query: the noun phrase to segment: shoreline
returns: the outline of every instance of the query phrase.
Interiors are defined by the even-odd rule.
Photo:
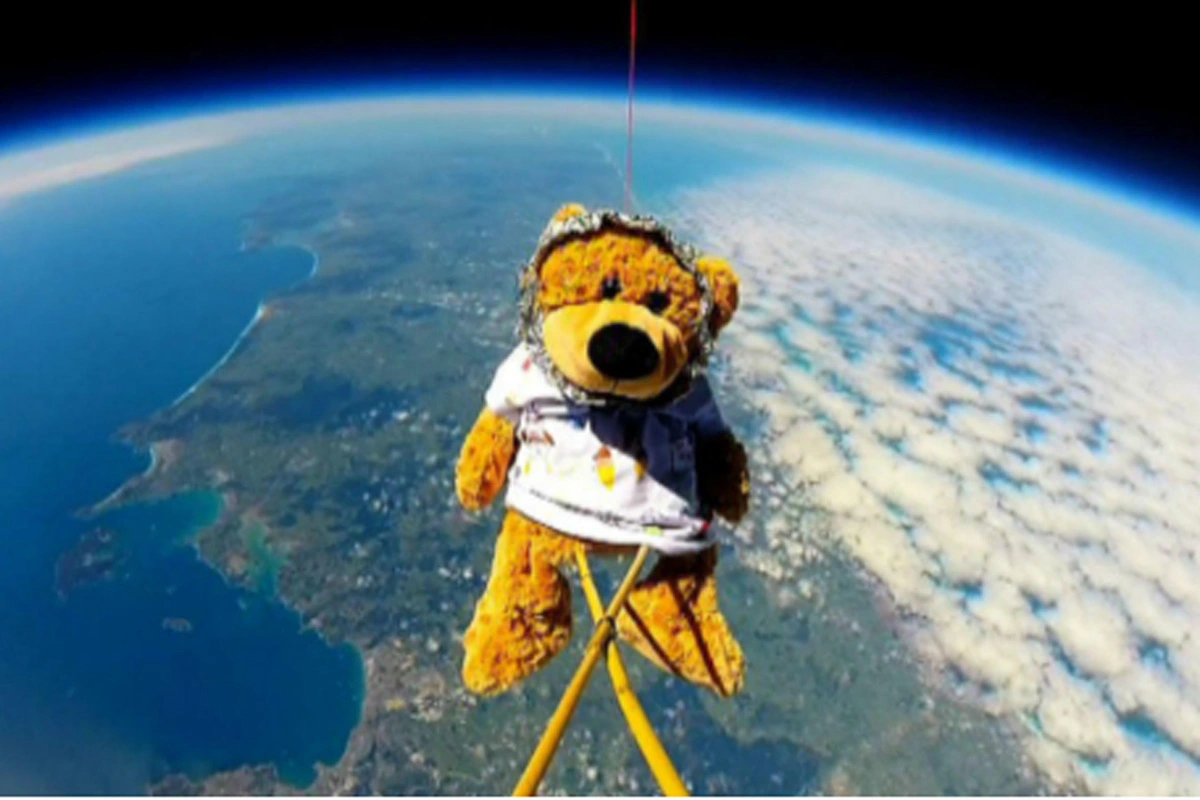
[[[231,359],[245,340],[268,314],[269,305],[266,299],[260,299],[253,316],[224,354],[188,388],[167,405],[167,409],[176,407],[193,394]],[[270,245],[274,247],[296,247],[309,254],[313,262],[307,275],[291,284],[286,288],[293,288],[317,276],[320,266],[320,254],[307,244],[296,242],[288,242]]]
[[[188,548],[197,560],[217,575],[225,587],[231,591],[249,592],[266,603],[277,605],[295,617],[299,625],[298,636],[312,632],[332,652],[346,647],[358,659],[358,684],[354,687],[356,704],[356,719],[349,731],[341,754],[334,762],[313,761],[314,777],[308,784],[301,785],[290,782],[281,775],[279,764],[273,761],[247,762],[230,769],[215,770],[200,778],[186,777],[182,770],[169,773],[145,784],[147,794],[154,795],[156,789],[171,779],[182,776],[194,787],[204,787],[211,779],[244,771],[270,770],[277,787],[285,787],[297,795],[306,793],[320,782],[326,772],[337,769],[350,753],[355,734],[359,731],[366,715],[371,694],[369,651],[357,642],[348,638],[338,642],[332,641],[323,628],[315,624],[280,592],[268,595],[230,575],[220,565],[205,556],[199,540],[207,531],[224,524],[230,524],[236,517],[240,525],[245,514],[266,527],[252,506],[241,511],[236,493],[213,487],[198,490],[181,490],[170,495],[175,496],[191,491],[211,492],[217,496],[221,511],[210,524],[199,527],[177,546]]]
[[[307,276],[296,283],[298,284],[316,277],[319,271],[320,265],[320,256],[318,252],[307,244],[299,243],[292,245],[298,247],[308,253],[313,258],[313,264]]]
[[[321,627],[305,617],[302,611],[278,592],[274,597],[262,596],[266,602],[275,603],[297,617],[301,633],[313,632],[324,645],[332,650],[348,647],[358,661],[358,684],[355,688],[357,715],[341,754],[331,764],[320,760],[313,764],[316,774],[308,785],[300,786],[277,777],[279,783],[301,794],[315,785],[325,771],[335,769],[346,757],[355,734],[360,728],[367,709],[370,692],[368,651],[357,642],[347,639],[335,643]],[[144,470],[129,477],[101,500],[76,512],[76,518],[93,519],[127,503],[149,502],[151,498],[137,494],[177,462],[184,443],[176,439],[155,440],[143,448],[126,436],[121,436],[123,443],[148,455],[149,463]],[[179,545],[191,550],[195,558],[219,576],[230,590],[244,590],[248,588],[228,575],[221,565],[206,558],[199,543],[201,537],[216,526],[227,524],[239,514],[237,495],[217,486],[179,487],[166,493],[162,499],[197,491],[215,494],[219,509],[214,519],[199,527]],[[271,307],[267,298],[259,300],[253,315],[221,357],[183,392],[162,409],[172,409],[188,399],[233,358],[247,338],[263,320],[270,316]],[[320,274],[321,256],[310,244],[296,241],[271,243],[271,247],[297,247],[311,256],[312,264],[307,274],[284,287],[282,291],[294,289]],[[198,786],[215,776],[243,769],[270,767],[278,777],[279,766],[272,762],[252,763],[248,762],[233,770],[216,770],[195,782]],[[171,774],[146,784],[146,791],[151,791]]]
[[[132,492],[150,481],[171,464],[176,456],[162,454],[164,448],[178,449],[182,445],[176,440],[168,439],[153,441],[143,449],[127,441],[123,442],[132,449],[144,451],[149,457],[150,463],[143,471],[130,477],[99,501],[75,512],[74,517],[82,519],[91,519],[108,511],[120,504],[124,496]]]
[[[222,355],[220,359],[189,387],[166,407],[172,408],[178,405],[192,395],[206,381],[230,360],[241,344],[263,318],[266,312],[266,303],[260,300],[250,321],[241,331],[229,349]]]
[[[160,471],[169,467],[172,459],[164,459],[160,452],[161,447],[172,443],[178,447],[183,444],[174,440],[154,441],[144,448],[134,443],[129,436],[118,434],[118,441],[133,449],[146,452],[150,459],[149,465],[141,472],[127,478],[107,495],[95,503],[76,510],[71,516],[80,519],[91,519],[119,505],[125,496],[151,481]],[[250,320],[239,333],[231,345],[219,359],[184,391],[163,408],[167,410],[174,408],[191,396],[210,378],[229,362],[241,345],[259,323],[270,315],[270,307],[266,299],[260,299]],[[312,259],[312,265],[307,275],[285,287],[291,289],[317,276],[320,266],[320,254],[310,245],[300,242],[286,242],[269,245],[273,247],[297,247],[307,253]],[[240,248],[245,250],[245,241]]]

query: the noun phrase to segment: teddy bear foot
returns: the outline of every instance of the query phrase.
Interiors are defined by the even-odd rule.
[[[564,649],[572,635],[572,607],[570,586],[557,567],[563,559],[561,537],[511,512],[506,518],[498,540],[495,558],[487,589],[476,607],[474,617],[464,637],[465,658],[461,674],[468,689],[476,694],[493,695],[506,691],[544,666]]]
[[[462,669],[462,676],[468,691],[488,697],[506,691],[544,666],[564,649],[571,637],[569,591],[562,606],[543,614],[527,608],[512,608],[480,609],[464,637],[465,657]]]
[[[715,550],[710,550],[697,556],[660,559],[649,575],[633,590],[618,621],[618,631],[622,638],[659,667],[688,681],[706,688],[723,697],[729,697],[740,691],[743,685],[745,665],[743,652],[718,606],[714,570],[716,559]]]

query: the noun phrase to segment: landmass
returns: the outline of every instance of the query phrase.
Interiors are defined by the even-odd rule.
[[[92,529],[82,537],[72,549],[62,554],[57,561],[55,571],[55,589],[60,599],[64,600],[79,587],[93,582],[111,580],[124,561],[118,547],[116,534],[112,530],[100,527]]]
[[[152,465],[93,511],[197,489],[220,489],[227,513],[195,540],[202,557],[226,578],[254,590],[274,593],[331,643],[352,642],[365,660],[366,688],[362,717],[337,765],[321,765],[312,787],[289,787],[267,763],[193,781],[173,774],[151,788],[156,794],[499,794],[514,785],[578,659],[587,628],[581,618],[573,647],[541,674],[508,695],[480,702],[461,687],[459,639],[488,573],[499,511],[472,517],[459,509],[453,490],[453,461],[495,369],[514,343],[516,276],[550,213],[568,199],[594,206],[609,205],[619,189],[610,165],[587,149],[541,141],[536,148],[516,140],[484,149],[434,145],[346,181],[301,181],[259,210],[246,231],[246,248],[298,243],[319,255],[320,268],[308,281],[268,298],[256,323],[221,367],[174,405],[121,430],[122,440],[153,453]],[[777,561],[740,562],[736,537],[768,537],[780,548],[805,548],[803,530],[821,520],[804,502],[804,490],[763,463],[756,474],[754,522],[732,535],[721,566],[724,605],[750,656],[746,693],[733,701],[718,702],[631,658],[632,677],[666,745],[695,791],[709,793],[1024,793],[1032,786],[1014,744],[920,677],[870,589],[850,565],[814,551],[807,574],[775,574]],[[604,675],[589,690],[544,788],[547,793],[653,793],[651,778],[627,735]],[[761,414],[738,399],[717,363],[717,387],[736,427],[761,444]]]

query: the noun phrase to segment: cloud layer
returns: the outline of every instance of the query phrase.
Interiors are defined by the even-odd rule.
[[[138,142],[135,137],[109,137],[28,151],[0,161],[0,201],[126,170],[146,163],[222,145],[228,142],[227,138],[210,135],[188,137],[153,143]]]
[[[849,551],[888,590],[894,603],[915,621],[914,642],[926,658],[988,708],[1024,722],[1030,754],[1053,781],[1099,793],[1200,793],[1200,301],[1170,288],[1143,267],[1085,243],[904,183],[850,170],[814,169],[728,183],[682,194],[675,215],[717,252],[732,256],[744,275],[744,309],[722,344],[755,402],[769,414],[770,459],[804,485],[831,522],[824,534]],[[807,552],[788,525],[768,524],[742,555],[777,578],[799,583]]]

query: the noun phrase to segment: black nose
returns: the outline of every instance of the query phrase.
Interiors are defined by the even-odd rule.
[[[654,373],[659,363],[659,353],[648,335],[639,329],[620,323],[614,323],[605,326],[593,334],[588,345],[588,356],[595,368],[605,375],[616,380],[632,380],[646,377]]]

